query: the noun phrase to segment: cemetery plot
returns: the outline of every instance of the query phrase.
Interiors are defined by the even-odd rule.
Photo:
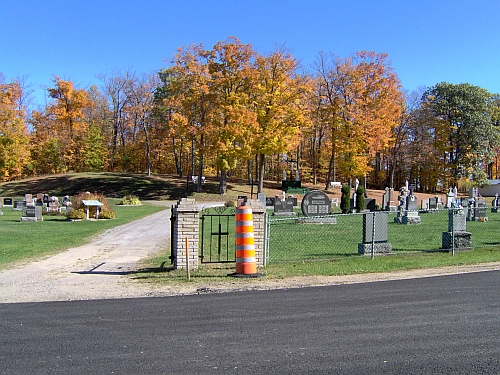
[[[350,214],[346,215],[331,215],[337,219],[337,225],[296,225],[297,218],[270,218],[269,227],[269,237],[268,258],[269,262],[307,261],[311,260],[330,259],[358,255],[358,245],[362,240],[363,214]],[[396,213],[388,212],[388,230],[387,235],[393,254],[413,252],[442,252],[442,233],[448,229],[448,210],[440,210],[433,213],[420,212],[422,222],[418,225],[402,225],[393,223]],[[495,215],[486,223],[477,221],[467,222],[467,232],[472,233],[472,247],[500,246],[499,230],[500,226],[500,215]]]

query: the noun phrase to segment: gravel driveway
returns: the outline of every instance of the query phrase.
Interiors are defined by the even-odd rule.
[[[131,223],[116,227],[103,233],[87,244],[37,261],[0,272],[0,303],[82,300],[144,297],[241,290],[288,288],[390,280],[492,270],[500,270],[500,262],[470,266],[450,267],[435,269],[373,274],[338,276],[297,277],[280,279],[233,279],[223,282],[202,285],[198,282],[161,285],[143,283],[127,276],[127,272],[135,270],[138,261],[168,248],[170,237],[170,210],[167,209]]]

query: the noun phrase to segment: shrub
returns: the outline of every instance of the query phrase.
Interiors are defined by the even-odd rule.
[[[121,200],[120,204],[123,205],[140,205],[141,203],[140,199],[136,196],[131,195],[127,195]]]
[[[364,210],[365,206],[364,189],[362,186],[358,186],[357,190],[356,191],[356,201],[355,208],[356,212],[360,212]]]
[[[236,203],[234,201],[230,200],[226,202],[225,203],[225,207],[235,207],[236,205]]]
[[[116,217],[116,215],[114,211],[108,210],[109,211],[105,211],[99,212],[99,219],[115,219]]]
[[[69,219],[74,220],[81,220],[86,219],[86,214],[84,209],[71,209],[66,213],[66,217]]]
[[[342,212],[342,214],[347,214],[350,210],[350,188],[348,184],[342,186],[341,191],[341,197],[340,208]]]
[[[71,219],[86,219],[86,208],[84,204],[83,205],[83,200],[95,200],[100,201],[103,205],[99,209],[99,218],[115,218],[115,213],[110,207],[108,202],[103,194],[85,192],[73,197],[71,203],[72,209],[68,212],[66,216]],[[89,207],[89,217],[96,217],[96,207]],[[73,214],[73,211],[79,211],[83,212],[83,217],[70,217],[70,215],[76,215],[81,216],[81,214]]]

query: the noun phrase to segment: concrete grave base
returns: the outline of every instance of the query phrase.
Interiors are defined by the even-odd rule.
[[[300,218],[295,220],[296,225],[297,224],[337,224],[337,219],[334,217],[302,217]]]
[[[453,238],[455,250],[456,251],[472,250],[471,233],[463,231],[457,232],[442,232],[442,245],[441,249],[446,250],[452,250],[452,238]]]
[[[35,222],[40,221],[35,217],[21,217],[20,221],[23,222]]]
[[[375,243],[373,249],[374,254],[377,255],[392,253],[392,247],[391,243],[385,242],[383,243]],[[358,246],[358,254],[361,255],[371,255],[372,251],[372,244],[370,243],[359,243]]]

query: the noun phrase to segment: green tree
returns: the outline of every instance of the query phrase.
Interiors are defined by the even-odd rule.
[[[442,140],[448,146],[444,156],[445,161],[448,165],[455,184],[462,178],[472,175],[477,184],[484,183],[487,178],[485,170],[488,163],[494,159],[494,149],[498,146],[500,141],[498,129],[493,125],[492,114],[493,96],[484,88],[464,83],[460,84],[453,84],[442,82],[428,89],[423,96],[423,104],[429,108],[437,122],[445,126],[447,130],[447,139]]]

